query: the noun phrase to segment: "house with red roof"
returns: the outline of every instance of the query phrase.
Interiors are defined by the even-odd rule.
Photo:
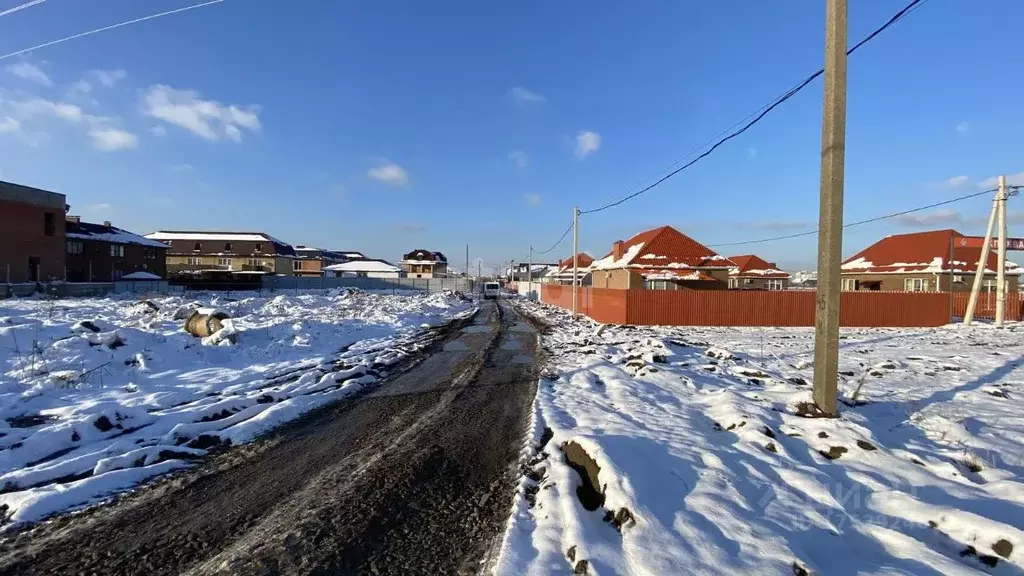
[[[775,263],[768,262],[755,255],[741,255],[728,257],[736,265],[729,272],[729,288],[747,290],[784,290],[788,288],[789,280],[789,274],[779,269]]]
[[[572,281],[574,269],[573,256],[559,262],[556,267],[543,277],[542,282],[557,284],[572,285]],[[576,255],[576,263],[575,267],[579,280],[579,285],[583,286],[590,285],[589,278],[590,272],[590,268],[594,262],[594,258],[585,252],[581,252]]]
[[[725,289],[728,285],[729,271],[735,264],[669,225],[642,232],[625,241],[616,241],[610,253],[603,258],[594,262],[590,268],[592,285],[596,287],[624,289],[689,290]]]
[[[841,266],[842,287],[843,291],[940,291],[967,292],[971,290],[981,254],[981,247],[968,247],[965,236],[951,229],[888,236],[845,260]],[[996,291],[997,254],[995,250],[990,250],[984,272],[982,291]],[[1006,265],[1007,291],[1014,292],[1018,291],[1018,276],[1023,270],[1009,260]]]

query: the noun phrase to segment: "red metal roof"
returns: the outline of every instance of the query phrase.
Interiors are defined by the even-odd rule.
[[[953,261],[953,272],[971,273],[976,271],[982,248],[970,248],[961,246],[962,234],[952,229],[894,235],[888,236],[842,262],[842,274],[899,273],[922,272],[928,273],[951,272],[949,262]],[[986,264],[986,270],[995,271],[998,264],[996,251],[991,249]],[[1016,269],[1016,265],[1007,264],[1007,270]]]
[[[667,268],[672,269],[699,268],[727,268],[733,265],[727,259],[670,226],[664,226],[637,234],[622,244],[623,258],[617,260],[612,257],[614,252],[609,252],[598,264],[603,269],[632,268]]]
[[[755,255],[729,256],[729,260],[736,264],[736,269],[730,272],[731,276],[741,277],[762,278],[788,278],[788,273],[777,269],[775,265],[766,261]]]

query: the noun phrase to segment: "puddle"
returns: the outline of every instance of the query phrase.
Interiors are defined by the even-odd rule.
[[[534,360],[528,355],[522,354],[518,354],[509,361],[513,364],[531,364]]]
[[[465,351],[469,349],[468,345],[464,342],[457,340],[453,340],[445,344],[443,348],[444,351]]]
[[[487,325],[475,325],[464,328],[463,331],[465,333],[484,333],[491,332],[495,329],[491,326]]]
[[[521,343],[515,339],[506,339],[502,344],[500,348],[502,350],[520,350],[522,347]]]
[[[529,325],[525,323],[521,322],[516,322],[510,329],[511,331],[516,332],[533,332],[533,328]]]

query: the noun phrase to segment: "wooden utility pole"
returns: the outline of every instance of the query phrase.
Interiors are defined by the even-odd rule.
[[[573,211],[573,266],[572,289],[572,310],[574,320],[577,316],[578,297],[577,294],[578,272],[578,218],[580,212],[578,206],[574,206]]]
[[[1007,233],[1006,211],[1007,189],[1005,175],[1000,175],[998,182],[998,219],[999,235],[997,251],[998,259],[996,280],[997,284],[996,291],[997,292],[995,326],[999,329],[1003,327],[1005,312],[1006,295],[1005,286],[1005,272]]]
[[[847,0],[826,0],[826,37],[820,185],[818,252],[818,282],[816,298],[813,399],[819,410],[830,416],[837,416],[837,387],[841,277],[842,228],[845,148],[847,58]]]
[[[528,285],[527,298],[533,300],[532,293],[532,245],[529,246],[528,264],[527,277],[528,281]]]

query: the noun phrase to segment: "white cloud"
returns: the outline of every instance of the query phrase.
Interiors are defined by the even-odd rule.
[[[8,66],[7,71],[18,77],[48,86],[53,84],[52,80],[38,67],[26,61],[22,61]]]
[[[525,152],[516,150],[508,154],[508,158],[515,163],[518,168],[522,169],[527,167],[529,163],[529,156]]]
[[[910,227],[925,227],[941,225],[959,224],[965,222],[964,216],[955,210],[949,209],[943,209],[927,213],[917,213],[901,215],[894,220],[899,224]]]
[[[969,177],[965,175],[961,175],[959,176],[951,177],[944,182],[944,187],[950,189],[957,188],[964,185],[969,181]]]
[[[185,163],[168,166],[170,170],[176,172],[186,173],[195,171],[195,168],[191,164]]]
[[[539,205],[542,201],[542,197],[538,194],[525,194],[524,197],[525,201],[529,204],[535,206]]]
[[[85,94],[91,93],[92,90],[92,86],[87,80],[81,79],[72,84],[71,87],[72,92],[75,92]]]
[[[91,77],[93,78],[106,88],[113,88],[119,81],[124,79],[127,75],[126,71],[118,69],[119,70],[93,70],[87,73]]]
[[[90,130],[89,134],[92,139],[95,148],[102,151],[113,151],[138,147],[138,139],[134,134],[120,129],[109,127],[98,127]]]
[[[394,163],[386,162],[368,170],[367,176],[372,179],[387,183],[393,186],[404,186],[408,181],[408,174],[402,167]]]
[[[580,158],[585,157],[595,152],[600,148],[602,141],[600,134],[590,131],[583,131],[578,134],[576,138],[576,147],[575,154]]]
[[[167,132],[165,127],[161,125],[150,127],[149,131],[154,135],[159,137],[163,137],[167,135]]]
[[[257,133],[261,128],[259,117],[260,110],[258,106],[247,106],[225,105],[213,100],[203,100],[198,92],[191,90],[178,90],[166,85],[153,85],[144,94],[144,114],[185,129],[207,140],[214,141],[227,139],[238,142],[242,139],[242,128]]]
[[[99,203],[91,205],[86,207],[86,210],[92,212],[104,212],[109,211],[112,207],[112,205],[108,203]]]
[[[966,121],[962,121],[956,125],[955,129],[957,133],[963,134],[969,131],[969,123]]]
[[[532,91],[520,86],[517,86],[511,89],[511,94],[514,100],[521,103],[537,103],[546,102],[546,97],[539,93]]]
[[[21,123],[17,120],[13,118],[9,117],[4,117],[0,122],[0,133],[7,133],[16,132],[20,131]]]
[[[1008,186],[1024,186],[1024,172],[1006,175],[1006,182]],[[993,176],[978,183],[978,187],[984,189],[990,189],[998,187],[998,176]]]

